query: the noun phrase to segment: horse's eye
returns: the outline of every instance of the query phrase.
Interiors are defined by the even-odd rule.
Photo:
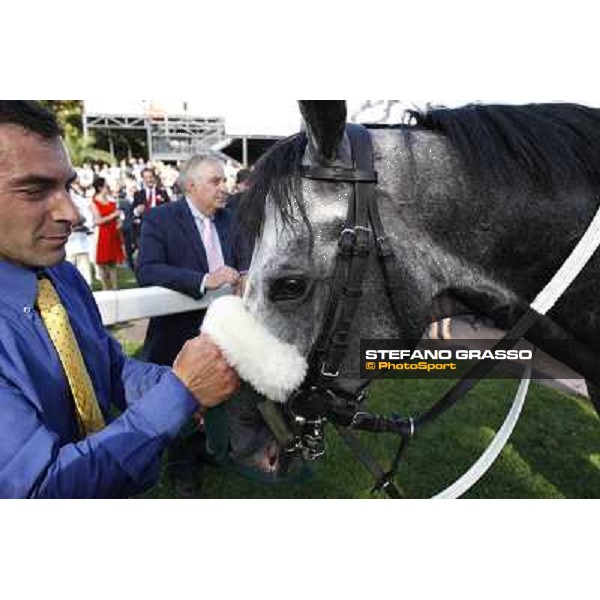
[[[300,277],[284,277],[273,281],[270,286],[269,293],[269,297],[272,302],[291,300],[299,298],[305,293],[307,285],[306,280]]]

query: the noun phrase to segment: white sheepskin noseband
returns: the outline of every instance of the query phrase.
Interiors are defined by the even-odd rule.
[[[209,306],[200,331],[209,335],[220,349],[228,362],[238,373],[240,377],[252,385],[257,391],[273,401],[284,402],[301,383],[305,377],[307,366],[306,360],[293,345],[282,342],[273,335],[244,307],[242,299],[237,296],[229,295],[216,298]]]

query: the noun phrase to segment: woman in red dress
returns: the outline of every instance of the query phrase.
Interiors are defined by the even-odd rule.
[[[98,234],[96,256],[96,263],[100,272],[102,290],[117,289],[117,265],[124,260],[124,255],[119,227],[120,213],[116,203],[108,197],[108,187],[104,178],[97,178],[93,183],[95,194],[91,206],[95,223],[98,228]]]

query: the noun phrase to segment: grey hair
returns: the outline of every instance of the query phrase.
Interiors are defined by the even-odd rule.
[[[185,162],[183,166],[181,167],[179,177],[179,183],[181,190],[185,193],[187,190],[187,185],[190,180],[194,180],[198,178],[198,173],[205,164],[223,165],[223,161],[214,156],[208,155],[195,155]]]

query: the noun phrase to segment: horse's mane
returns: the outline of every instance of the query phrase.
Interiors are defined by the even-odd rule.
[[[243,195],[240,202],[239,215],[240,226],[244,235],[251,240],[255,240],[260,234],[264,216],[266,198],[269,193],[284,222],[290,222],[294,217],[294,208],[298,208],[306,220],[306,214],[301,200],[302,196],[300,171],[307,140],[305,133],[300,133],[280,141],[271,148],[256,163],[249,181],[249,188]]]
[[[524,181],[546,190],[553,190],[570,186],[596,188],[600,183],[600,110],[575,104],[564,103],[515,105],[473,104],[454,109],[435,108],[424,111],[406,111],[415,119],[416,127],[439,133],[446,137],[462,158],[467,171],[481,183],[513,187],[515,183]]]
[[[479,185],[511,187],[524,182],[549,191],[572,186],[597,190],[600,185],[600,110],[575,104],[554,103],[550,104],[506,105],[471,104],[457,109],[435,108],[422,111],[406,111],[415,120],[412,127],[396,126],[411,131],[428,130],[445,136],[464,162],[464,167]],[[304,220],[306,216],[302,202],[300,168],[306,144],[306,134],[300,133],[276,143],[256,164],[250,181],[251,187],[244,195],[240,204],[240,221],[244,234],[253,240],[259,235],[263,223],[266,197],[268,193],[285,222],[293,219],[294,208],[299,208]]]

